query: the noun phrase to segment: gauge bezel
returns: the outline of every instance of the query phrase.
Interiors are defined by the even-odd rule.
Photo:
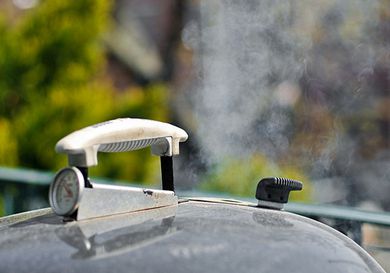
[[[77,209],[79,205],[82,196],[84,185],[84,179],[83,175],[79,169],[75,167],[68,167],[61,169],[56,175],[53,180],[53,181],[50,186],[49,193],[49,201],[52,208],[54,212],[58,215],[64,216],[68,216],[75,212]],[[78,186],[78,195],[74,203],[71,208],[72,209],[66,210],[65,210],[59,206],[55,196],[59,188],[59,184],[60,180],[57,179],[61,176],[62,173],[70,171],[71,171],[75,173],[77,178]]]

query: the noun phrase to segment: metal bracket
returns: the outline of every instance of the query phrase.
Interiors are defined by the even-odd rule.
[[[174,184],[173,165],[173,158],[170,156],[162,156],[161,158],[160,156],[161,167],[162,185],[162,189],[165,190],[174,191]]]
[[[77,215],[75,219],[80,220],[111,215],[131,212],[154,208],[170,206],[178,204],[178,197],[171,191],[146,189],[131,187],[109,185],[97,184],[93,184],[93,188],[85,188],[77,211]]]

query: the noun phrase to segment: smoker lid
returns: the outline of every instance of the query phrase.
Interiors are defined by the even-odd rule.
[[[174,206],[88,220],[63,223],[62,218],[50,213],[20,222],[0,226],[0,257],[2,272],[157,272],[300,272],[384,272],[380,267],[365,251],[344,235],[322,224],[300,216],[286,212],[232,204],[194,201],[182,201],[178,206]]]

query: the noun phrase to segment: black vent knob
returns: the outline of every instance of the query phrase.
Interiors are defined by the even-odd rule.
[[[263,206],[268,207],[280,209],[282,208],[284,203],[287,203],[290,191],[302,190],[303,184],[300,182],[292,179],[273,177],[265,178],[261,179],[257,186],[256,197],[259,201],[259,206]]]

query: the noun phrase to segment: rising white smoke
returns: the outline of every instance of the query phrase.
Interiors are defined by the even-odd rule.
[[[289,142],[287,129],[290,122],[287,111],[281,111],[279,103],[275,98],[278,94],[273,91],[281,84],[280,92],[285,92],[280,101],[285,106],[295,101],[297,94],[294,83],[302,74],[304,67],[304,60],[301,54],[307,46],[307,41],[297,39],[292,30],[292,23],[294,19],[294,9],[292,5],[283,0],[269,1],[201,1],[201,19],[197,28],[191,23],[184,33],[184,38],[195,50],[199,72],[199,86],[195,93],[194,99],[195,111],[198,124],[197,133],[202,148],[202,152],[209,163],[218,161],[227,156],[247,156],[258,150],[272,157],[288,148]],[[199,31],[195,36],[198,42],[191,39],[195,31]]]
[[[199,20],[189,23],[183,33],[183,42],[194,50],[198,79],[191,93],[197,125],[196,132],[204,162],[210,164],[222,161],[226,157],[234,156],[245,157],[258,152],[273,160],[280,160],[290,149],[297,134],[305,134],[306,126],[297,127],[294,107],[297,102],[301,102],[301,114],[308,115],[308,131],[312,134],[316,123],[328,123],[326,131],[319,131],[313,143],[306,143],[295,159],[304,163],[313,179],[336,176],[341,177],[338,181],[347,185],[357,183],[365,170],[356,166],[364,165],[365,160],[359,152],[365,144],[366,130],[358,123],[358,132],[354,133],[353,119],[370,121],[369,113],[379,104],[386,91],[375,85],[376,69],[389,72],[390,41],[386,37],[386,27],[381,10],[389,10],[385,0],[334,0],[306,1],[260,0],[237,1],[233,0],[201,1]],[[325,116],[317,120],[312,118],[313,108],[323,107],[333,120],[328,122]],[[379,183],[378,188],[382,188],[389,178],[380,168],[375,183]]]

